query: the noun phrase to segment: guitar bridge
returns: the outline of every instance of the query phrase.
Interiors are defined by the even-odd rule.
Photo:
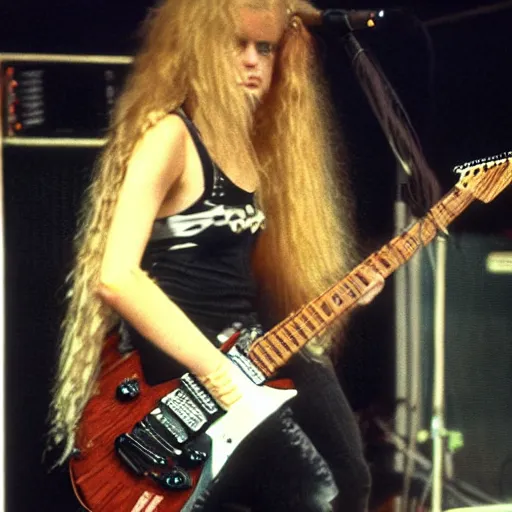
[[[136,424],[130,433],[123,434],[115,440],[115,451],[123,463],[137,475],[150,477],[165,488],[182,489],[190,485],[190,478],[183,468],[193,468],[203,463],[208,456],[201,448],[197,449],[196,438],[225,412],[192,374],[186,374],[182,377],[180,386],[160,399],[157,407]]]

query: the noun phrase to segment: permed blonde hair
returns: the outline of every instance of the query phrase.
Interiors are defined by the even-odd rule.
[[[63,447],[60,463],[64,462],[72,451],[81,414],[93,391],[104,339],[117,320],[116,313],[95,294],[107,234],[130,155],[141,136],[161,118],[193,98],[195,103],[194,120],[200,120],[202,137],[215,160],[222,166],[232,161],[232,141],[237,140],[237,165],[244,169],[253,169],[259,174],[261,186],[256,198],[267,217],[267,228],[259,240],[254,256],[254,269],[262,294],[266,298],[276,320],[317,295],[350,268],[353,246],[350,225],[350,204],[335,182],[345,178],[343,165],[336,157],[337,150],[329,102],[314,54],[312,38],[301,21],[301,10],[311,7],[307,2],[292,0],[209,0],[207,7],[202,0],[168,0],[151,12],[143,27],[143,45],[135,59],[131,73],[117,103],[105,148],[97,161],[95,176],[84,203],[80,229],[76,238],[76,259],[70,279],[69,303],[63,324],[63,335],[50,415],[50,438],[52,443]],[[278,50],[271,92],[252,116],[247,102],[232,78],[232,63],[226,50],[234,44],[237,9],[241,6],[274,10],[287,24]]]

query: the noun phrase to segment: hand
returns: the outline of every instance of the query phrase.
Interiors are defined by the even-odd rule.
[[[285,401],[296,395],[296,391],[290,389],[283,393],[283,390],[255,384],[241,369],[226,356],[222,355],[222,361],[218,368],[213,372],[206,376],[197,376],[198,379],[220,405],[226,410],[230,410],[234,407],[241,409],[257,409],[259,415],[263,409],[267,409],[267,415],[274,411]]]
[[[372,302],[377,295],[381,292],[384,286],[385,280],[380,274],[375,273],[367,289],[356,303],[359,306],[365,306]]]
[[[203,385],[222,407],[227,410],[242,397],[243,388],[250,382],[242,373],[226,356],[222,355],[219,366],[212,372],[205,376],[197,375],[198,378]]]

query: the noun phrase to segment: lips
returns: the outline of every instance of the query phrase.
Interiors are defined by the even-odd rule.
[[[253,77],[255,76],[251,77],[248,77],[243,83],[243,85],[247,87],[254,88],[259,87],[261,84],[261,79],[258,77]]]

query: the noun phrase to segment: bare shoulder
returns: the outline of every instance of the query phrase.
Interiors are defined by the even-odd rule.
[[[149,117],[150,121],[149,126],[145,131],[135,149],[142,149],[148,152],[167,153],[182,149],[184,144],[187,131],[184,121],[176,114],[171,113],[151,122],[151,114]]]
[[[185,149],[187,130],[185,123],[177,114],[168,114],[149,124],[150,124],[136,145],[131,156],[128,166],[128,174],[143,172],[146,176],[151,175],[155,178],[173,182],[182,174],[185,167]]]
[[[148,115],[148,125],[150,126],[145,132],[144,137],[158,137],[166,139],[170,142],[183,140],[187,131],[185,124],[181,117],[177,114],[171,112],[163,116],[155,112]]]

